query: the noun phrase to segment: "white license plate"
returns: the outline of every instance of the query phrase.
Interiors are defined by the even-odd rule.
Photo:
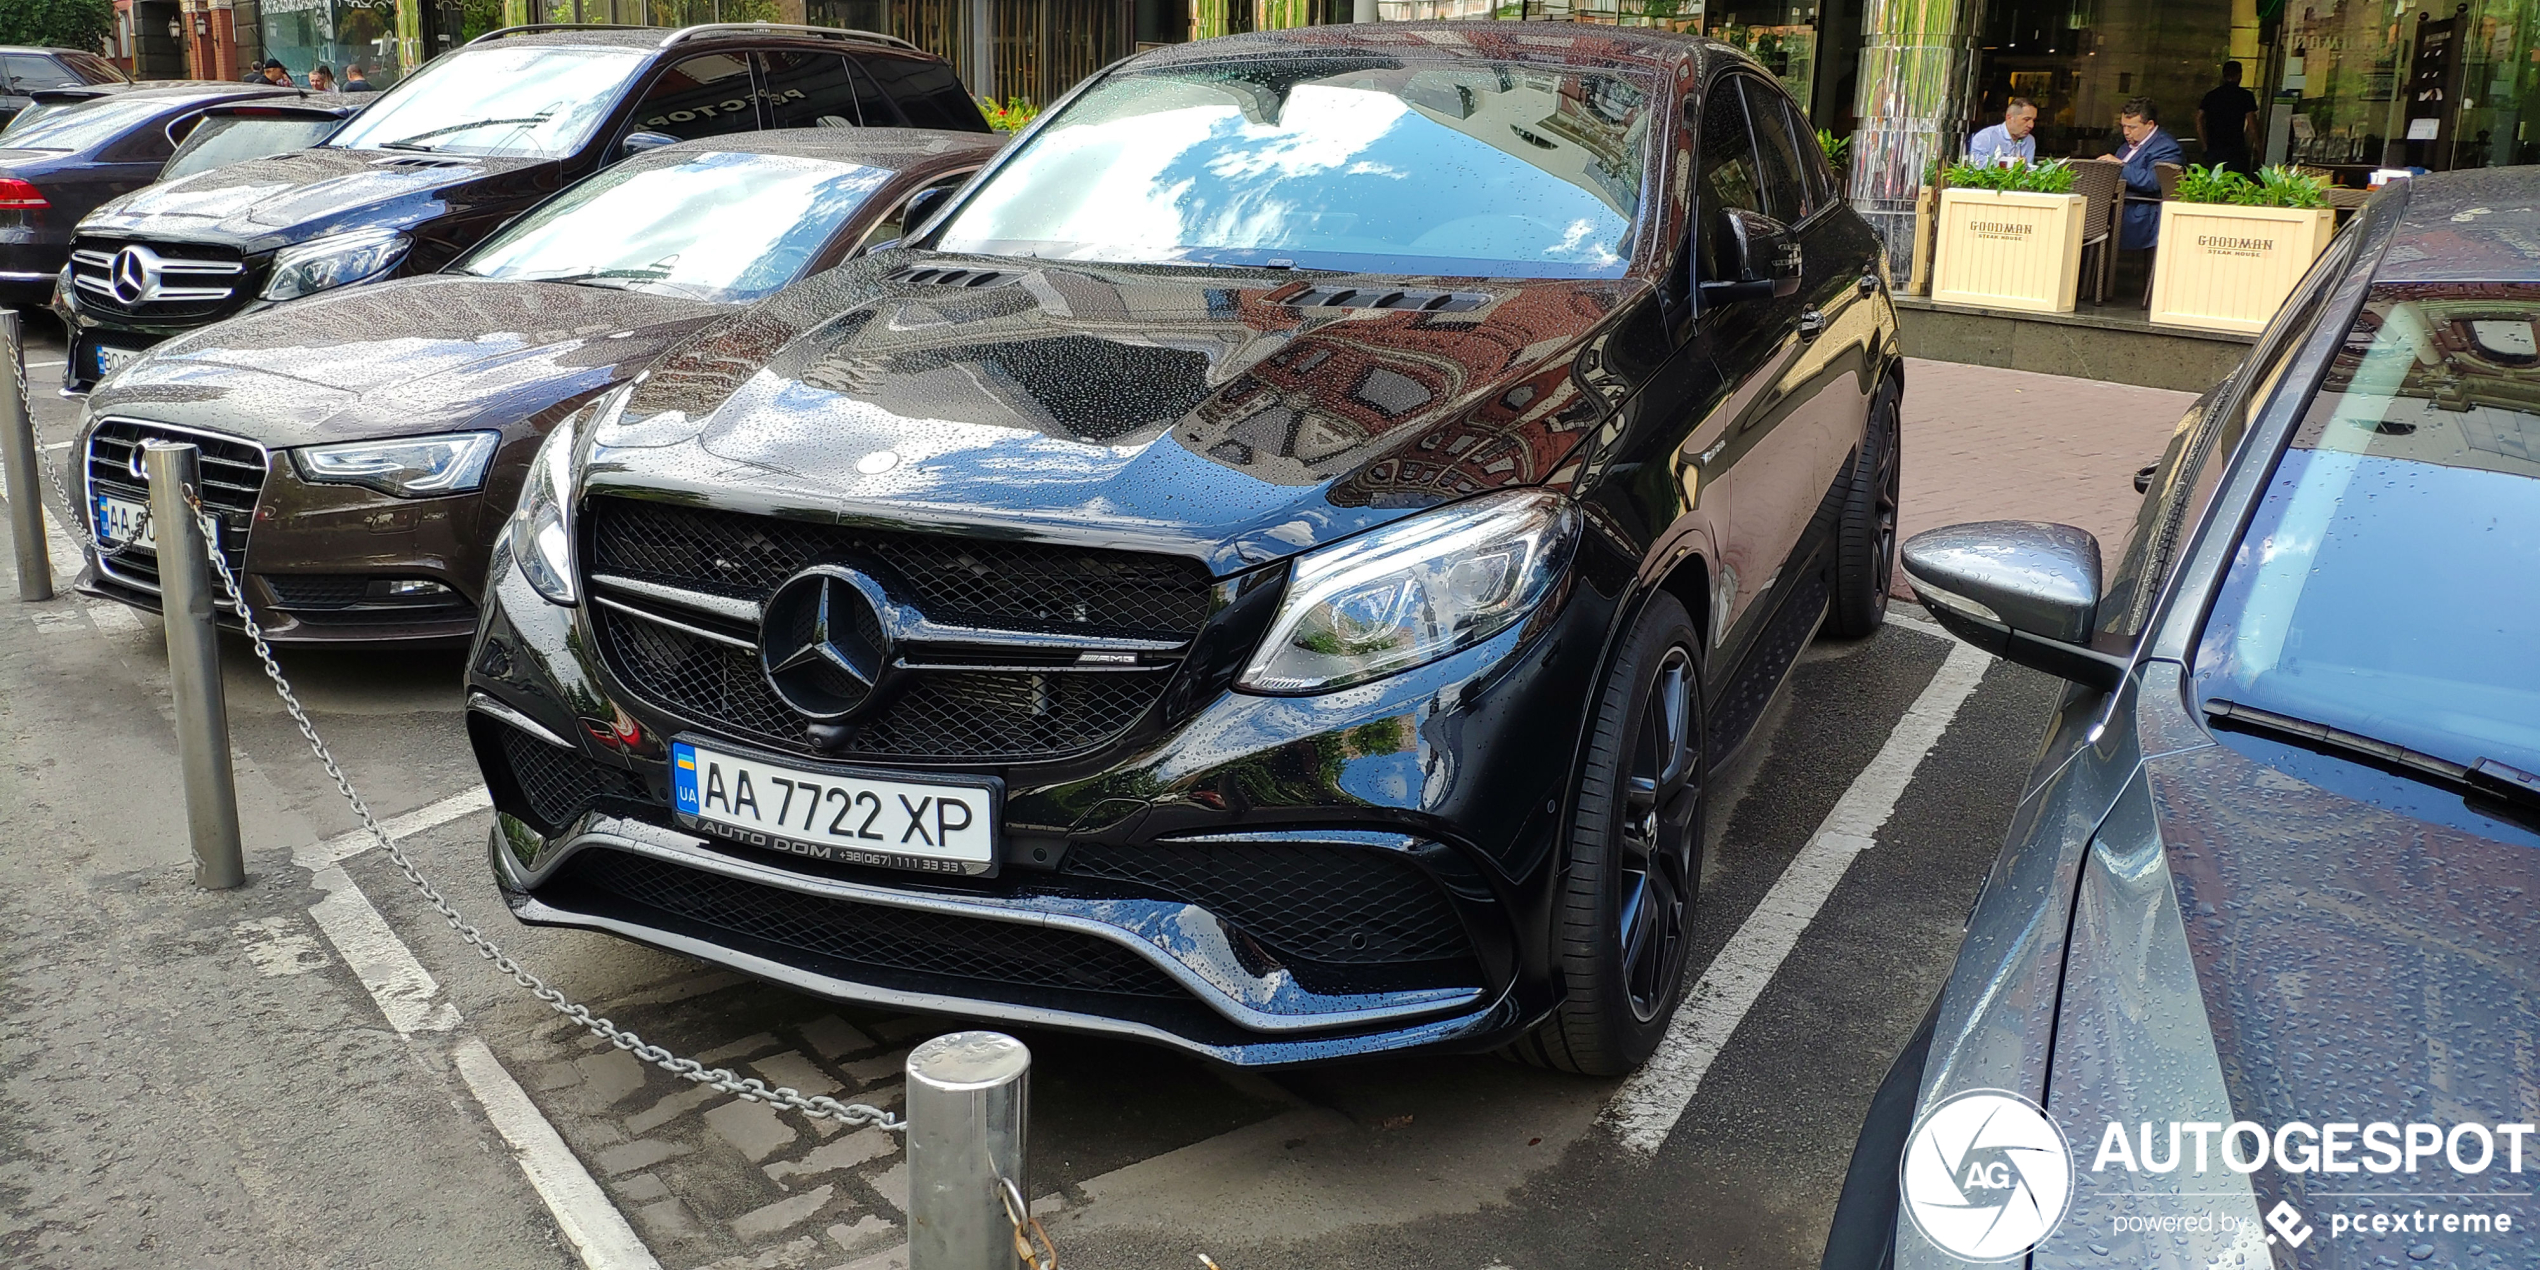
[[[92,346],[95,357],[95,372],[100,379],[139,358],[144,350],[122,348],[100,344]]]
[[[97,536],[103,544],[111,547],[134,546],[142,549],[155,551],[155,531],[149,520],[148,506],[143,502],[99,494],[95,499],[95,521]]]
[[[995,831],[999,783],[985,777],[963,782],[906,780],[877,774],[810,771],[676,741],[671,748],[676,813],[682,823],[745,844],[831,861],[983,876],[997,872]]]

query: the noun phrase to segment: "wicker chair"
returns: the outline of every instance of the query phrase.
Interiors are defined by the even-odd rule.
[[[2082,279],[2095,303],[2105,303],[2113,275],[2123,186],[2121,169],[2115,164],[2085,161],[2073,164],[2075,179],[2072,192],[2084,196]]]

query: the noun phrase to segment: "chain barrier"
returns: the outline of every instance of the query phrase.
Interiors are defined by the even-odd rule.
[[[1046,1231],[1024,1201],[1018,1186],[1010,1178],[998,1177],[996,1181],[999,1198],[1012,1228],[1013,1246],[1020,1262],[1031,1270],[1057,1270],[1057,1253]]]
[[[541,1001],[597,1037],[667,1072],[746,1100],[771,1103],[814,1117],[832,1119],[849,1126],[869,1124],[893,1131],[906,1128],[903,1119],[865,1104],[851,1104],[737,1075],[728,1069],[713,1069],[648,1042],[570,998],[518,964],[464,917],[442,894],[376,819],[320,736],[281,669],[222,552],[206,552],[227,603],[239,619],[264,672],[302,736],[366,831],[406,880],[483,960]],[[197,489],[189,486],[182,492],[207,544],[217,542],[217,520],[202,507]]]
[[[367,834],[380,846],[401,874],[477,954],[522,988],[593,1035],[667,1072],[747,1100],[768,1103],[851,1126],[871,1124],[888,1130],[904,1130],[905,1121],[878,1108],[800,1092],[702,1064],[655,1045],[573,1000],[518,964],[472,924],[443,896],[373,815],[310,720],[251,611],[228,561],[220,550],[218,520],[203,508],[198,489],[188,486],[183,494],[207,546],[206,556],[219,581],[224,601],[240,620],[264,672],[300,732]],[[27,378],[10,357],[15,388],[35,434],[42,470],[68,509],[81,545],[110,556],[132,549],[149,530],[147,509],[119,544],[109,546],[93,532],[44,441],[28,399]]]

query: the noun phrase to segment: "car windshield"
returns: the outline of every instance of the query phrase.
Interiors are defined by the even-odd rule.
[[[324,117],[279,116],[275,117],[214,117],[200,124],[163,168],[158,179],[165,181],[253,158],[316,146],[343,121]]]
[[[2527,771],[2540,770],[2540,562],[2540,288],[2489,283],[2377,287],[2292,441],[2234,558],[2201,642],[2197,670],[2201,695],[2319,723],[2467,765],[2485,757]]]
[[[1043,126],[961,209],[933,245],[947,251],[1123,262],[1199,262],[1487,276],[1614,276],[1625,270],[1641,193],[1648,93],[1630,79],[1519,66],[1277,61],[1191,67],[1118,76],[1096,86]]]
[[[0,144],[7,148],[62,151],[84,151],[119,138],[128,131],[169,109],[170,104],[165,98],[138,98],[119,95],[57,105],[28,121],[24,112],[5,133],[0,133]]]
[[[393,149],[540,158],[562,157],[581,148],[641,64],[641,53],[628,49],[497,44],[446,54],[386,92],[328,143],[334,147],[359,149]]]
[[[752,301],[793,281],[859,206],[892,177],[888,171],[842,163],[775,155],[707,152],[662,167],[635,163],[605,171],[568,191],[482,246],[451,271],[480,277],[586,283],[726,303]]]

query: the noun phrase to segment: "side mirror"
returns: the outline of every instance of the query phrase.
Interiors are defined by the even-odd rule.
[[[1723,272],[1734,276],[1701,282],[1699,289],[1704,304],[1789,297],[1800,287],[1803,263],[1801,248],[1785,225],[1760,213],[1742,209],[1730,209],[1722,216],[1715,231],[1719,239],[1715,256]]]
[[[620,158],[631,157],[648,151],[677,143],[679,139],[667,134],[651,131],[637,131],[627,136],[620,146]]]
[[[1902,545],[1901,564],[1906,581],[1934,618],[1954,635],[2007,660],[2105,691],[2123,680],[2129,661],[2089,647],[2101,585],[2100,545],[2090,533],[2072,526],[2024,521],[1992,521],[1957,525],[1919,533]]]
[[[958,188],[951,186],[939,186],[921,191],[908,200],[901,219],[904,232],[913,233],[945,207]]]

